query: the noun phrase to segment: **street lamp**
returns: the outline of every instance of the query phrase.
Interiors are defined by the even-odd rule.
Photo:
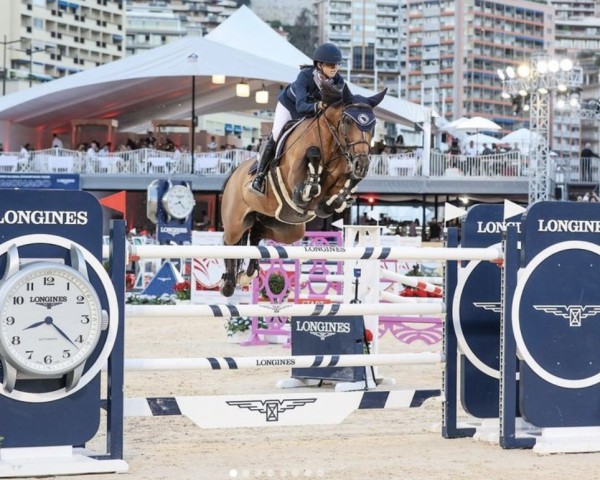
[[[551,199],[550,177],[550,169],[551,165],[549,140],[550,136],[551,106],[553,95],[557,95],[557,105],[559,98],[566,107],[579,108],[578,96],[583,82],[583,73],[581,68],[575,67],[570,59],[566,58],[561,59],[552,58],[545,54],[540,53],[533,56],[530,60],[516,67],[508,66],[504,71],[499,70],[498,75],[502,83],[502,97],[506,99],[520,100],[524,107],[524,99],[529,98],[529,121],[532,138],[529,154],[529,204],[542,200],[547,200]]]
[[[4,40],[1,42],[3,46],[3,73],[2,92],[2,96],[5,96],[6,92],[6,86],[7,68],[6,64],[7,50],[7,45],[20,42],[22,40],[18,39],[18,40],[7,41],[7,37],[8,36],[4,35]]]
[[[53,47],[45,46],[44,48],[36,47],[26,49],[25,52],[29,57],[29,87],[32,87],[33,73],[33,54],[35,53],[53,51],[54,49]]]

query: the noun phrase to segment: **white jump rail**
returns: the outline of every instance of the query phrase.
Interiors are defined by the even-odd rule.
[[[396,273],[385,269],[381,269],[380,274],[382,278],[396,281],[414,288],[439,295],[443,295],[443,289],[440,287],[424,281],[419,277],[409,276]]]
[[[443,354],[438,352],[422,352],[418,353],[388,354],[325,355],[277,356],[220,357],[184,358],[130,359],[125,359],[124,367],[126,372],[139,371],[217,370],[226,370],[264,368],[320,368],[376,366],[407,365],[438,364],[445,362]]]
[[[265,317],[284,316],[288,317],[301,316],[336,316],[379,315],[387,316],[402,315],[433,315],[445,313],[445,307],[441,304],[400,304],[396,303],[382,304],[286,304],[279,304],[234,305],[224,304],[202,305],[126,305],[126,318],[137,318],[144,317],[163,318],[176,316],[181,317],[216,317],[220,318],[243,317]]]
[[[165,245],[129,245],[129,260],[137,260],[147,258],[182,258],[239,259],[291,259],[304,260],[317,259],[340,260],[463,260],[497,261],[503,259],[503,253],[500,247],[474,248],[392,247],[352,247],[348,248],[333,246],[293,246],[289,247],[271,246],[235,246]]]
[[[383,301],[405,304],[420,304],[418,303],[427,304],[443,304],[443,299],[441,298],[425,297],[421,298],[417,297],[403,297],[399,295],[393,293],[382,291],[380,294],[380,299]]]

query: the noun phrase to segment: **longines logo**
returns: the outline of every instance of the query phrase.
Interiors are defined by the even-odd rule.
[[[560,233],[564,232],[577,233],[600,233],[600,221],[596,220],[548,220],[538,219],[538,232]]]
[[[485,310],[491,311],[495,313],[500,313],[501,311],[501,303],[499,302],[473,302],[473,305],[478,308],[481,308]]]
[[[68,297],[64,296],[45,296],[43,297],[40,296],[36,297],[30,297],[30,303],[34,303],[40,306],[44,306],[48,309],[66,302]]]
[[[88,222],[88,212],[84,211],[53,211],[31,210],[6,210],[0,219],[0,224],[7,224],[11,225],[16,224],[51,225],[59,224],[60,225],[86,225]]]
[[[477,223],[477,233],[490,234],[500,233],[506,231],[507,226],[517,226],[518,231],[521,232],[521,226],[520,222],[513,222],[491,221],[487,222],[479,221]]]
[[[230,406],[236,406],[240,408],[265,414],[265,420],[268,422],[277,422],[279,419],[279,414],[288,410],[292,410],[297,407],[301,407],[311,403],[316,402],[316,398],[302,398],[300,399],[289,399],[281,400],[277,399],[267,400],[230,401],[225,402]]]
[[[350,324],[346,322],[337,322],[315,321],[304,321],[300,322],[297,322],[297,332],[306,332],[318,337],[322,340],[338,333],[350,333]]]
[[[304,249],[307,252],[344,252],[346,251],[344,247],[330,246],[305,246]]]
[[[598,315],[600,312],[600,305],[553,305],[532,305],[536,310],[555,315],[569,320],[569,327],[577,327],[581,326],[581,320]]]

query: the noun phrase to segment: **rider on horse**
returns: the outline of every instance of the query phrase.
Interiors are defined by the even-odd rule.
[[[301,70],[294,82],[286,87],[279,95],[274,117],[272,133],[259,156],[259,161],[256,175],[249,189],[254,194],[262,197],[265,193],[265,178],[269,167],[275,156],[277,141],[285,124],[291,120],[309,116],[316,116],[326,105],[322,102],[321,92],[322,84],[326,82],[334,85],[341,90],[344,85],[344,79],[338,72],[342,56],[339,48],[330,43],[324,43],[316,48],[313,54],[313,66],[307,65],[301,66]]]

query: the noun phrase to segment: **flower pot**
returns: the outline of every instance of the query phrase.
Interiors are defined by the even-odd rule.
[[[251,330],[246,330],[248,331],[240,332],[235,332],[231,334],[228,333],[227,338],[227,342],[230,343],[242,343],[250,341],[252,338],[252,334]]]

